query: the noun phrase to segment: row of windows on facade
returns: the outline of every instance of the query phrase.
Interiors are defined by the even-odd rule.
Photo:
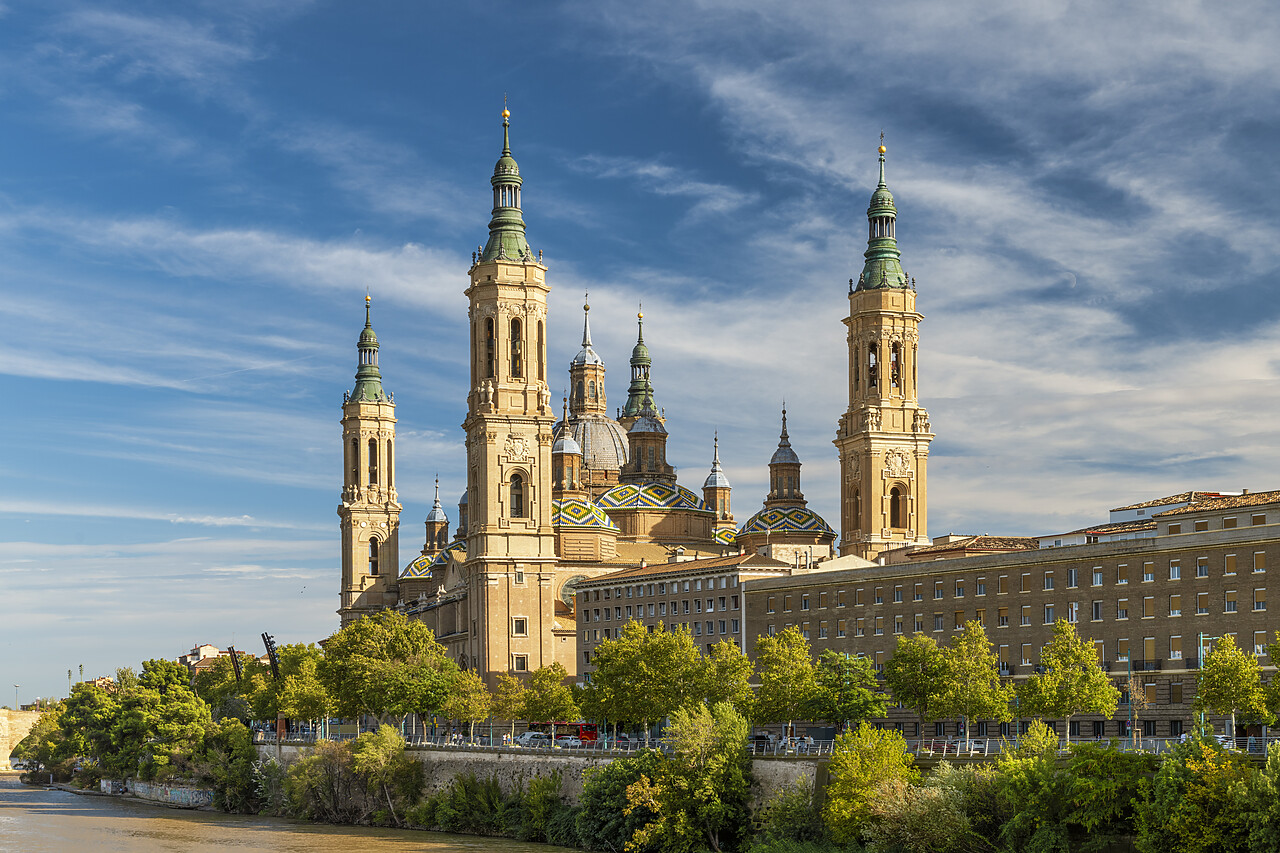
[[[1132,663],[1129,637],[1115,640],[1112,659],[1106,656],[1106,643],[1102,640],[1095,640],[1094,645],[1099,664],[1111,660],[1121,663]],[[1142,672],[1146,669],[1156,670],[1164,659],[1159,655],[1157,637],[1143,637],[1143,657],[1135,663],[1135,669]],[[1184,646],[1182,635],[1171,635],[1168,639],[1168,661],[1184,661]],[[1266,657],[1266,644],[1271,641],[1266,631],[1254,631],[1253,636],[1253,654],[1260,657]],[[998,659],[1003,669],[1011,665],[1009,644],[999,644],[997,648]],[[1034,644],[1024,642],[1021,646],[1021,666],[1031,665]],[[835,626],[835,638],[846,638],[848,626],[847,620],[837,620]],[[883,617],[876,617],[873,626],[874,636],[883,636],[885,627]],[[827,622],[819,622],[817,640],[829,639],[829,627]],[[856,619],[853,628],[855,637],[865,637],[864,620]],[[904,635],[904,620],[899,617],[894,619],[893,634]],[[923,614],[915,614],[915,633],[924,633]],[[934,631],[943,631],[944,614],[934,614]],[[802,622],[797,626],[805,639],[811,639],[809,622]],[[873,655],[877,670],[881,668],[886,652],[877,650]],[[961,630],[964,624],[963,613],[956,613],[954,630]],[[766,635],[774,636],[778,629],[771,622],[766,628]],[[1198,653],[1190,659],[1198,665],[1199,657]],[[785,623],[782,630],[791,627],[793,623]],[[1200,642],[1201,635],[1197,635],[1195,642]],[[1206,636],[1205,640],[1217,640]],[[1235,639],[1236,633],[1230,634]]]
[[[901,382],[903,354],[901,344],[894,342],[890,345],[888,364],[889,387],[891,391],[900,390]],[[880,365],[879,344],[873,343],[867,347],[866,380],[869,388],[878,389],[880,380]],[[913,350],[913,363],[912,368],[913,382],[918,384],[918,380]],[[853,374],[853,387],[857,389],[859,382],[859,371],[855,370]]]
[[[591,601],[607,601],[613,598],[619,599],[636,597],[640,598],[648,596],[673,594],[681,591],[681,584],[684,592],[704,590],[704,578],[689,580],[651,583],[582,591],[578,593],[579,602],[584,604]],[[738,576],[721,576],[705,579],[705,587],[708,591],[717,587],[721,589],[738,587]]]
[[[668,627],[675,629],[686,629],[694,636],[711,636],[717,633],[724,635],[737,635],[741,629],[741,623],[739,619],[715,620],[675,623]],[[582,638],[584,643],[599,642],[603,640],[615,639],[621,636],[622,629],[602,628],[604,629],[583,629]],[[652,633],[657,630],[656,626],[651,625],[646,628]]]
[[[523,325],[520,319],[513,318],[510,322],[509,331],[509,377],[515,379],[525,379],[525,357],[523,333]],[[494,318],[486,318],[484,331],[485,349],[485,374],[487,378],[497,378],[498,355],[497,350],[496,324]],[[545,380],[543,323],[538,320],[537,327],[535,360],[537,365],[537,379],[541,381]]]
[[[380,441],[375,438],[369,438],[367,444],[367,478],[364,485],[377,485],[379,481],[379,474],[382,469],[380,462]],[[349,467],[352,482],[359,485],[361,467],[359,454],[360,444],[358,439],[353,438],[349,445]],[[387,484],[389,488],[393,486],[392,479],[394,470],[393,459],[393,440],[387,439],[385,447],[385,469],[387,473]]]
[[[1227,516],[1220,520],[1221,529],[1236,529],[1239,525],[1239,516]],[[1191,532],[1207,532],[1210,528],[1210,519],[1199,519],[1193,521],[1193,528]],[[1266,514],[1252,514],[1249,519],[1252,526],[1266,525]],[[1172,535],[1180,534],[1184,531],[1182,522],[1168,523],[1167,532]]]
[[[1050,591],[1055,589],[1057,573],[1053,570],[1044,571],[1039,587],[1033,587],[1032,573],[1021,573],[1019,592],[1032,592],[1034,588]],[[1266,572],[1266,552],[1259,551],[1247,556],[1252,573],[1261,574]],[[1226,554],[1223,559],[1222,576],[1227,577],[1238,575],[1238,554]],[[1199,557],[1196,562],[1194,577],[1198,579],[1208,578],[1210,574],[1209,557]],[[1130,581],[1130,565],[1121,563],[1115,570],[1115,585],[1127,585]],[[1147,584],[1156,580],[1155,562],[1144,562],[1141,567],[1141,581]],[[1080,587],[1080,569],[1068,569],[1064,571],[1066,589]],[[1167,567],[1168,580],[1182,580],[1182,560],[1170,560]],[[1091,587],[1104,586],[1104,569],[1099,565],[1091,570]],[[946,581],[933,581],[932,597],[935,601],[945,599]],[[966,598],[967,581],[958,578],[954,582],[953,599]],[[973,586],[976,597],[987,596],[988,586],[985,576],[979,576]],[[996,594],[1007,594],[1009,590],[1009,575],[998,575],[996,581]],[[912,584],[912,601],[924,601],[926,582]],[[892,591],[892,603],[904,602],[905,585],[894,585]],[[858,588],[853,591],[853,606],[865,605],[866,588]],[[874,605],[884,604],[884,586],[872,587]],[[847,606],[847,590],[835,590],[835,607]],[[800,595],[800,610],[810,610],[811,593]],[[828,607],[828,592],[818,592],[818,608]],[[792,595],[783,595],[783,612],[792,610]],[[776,596],[767,596],[766,612],[775,612]]]
[[[1133,736],[1130,720],[1121,719],[1112,721],[1100,720],[1087,721],[1072,720],[1069,724],[1069,733],[1071,738],[1088,737],[1103,738],[1111,736],[1125,738]],[[938,721],[926,726],[918,722],[911,723],[897,722],[885,724],[881,727],[895,730],[909,738],[919,738],[926,729],[932,729],[932,737],[941,738],[951,736],[962,738],[965,732],[963,722],[950,723]],[[1012,722],[996,722],[979,721],[974,724],[972,737],[980,738],[993,737],[1010,738],[1015,730],[1022,735],[1028,734],[1033,720],[1023,720]],[[1186,729],[1184,720],[1140,720],[1139,723],[1143,737],[1158,737],[1162,729],[1166,731],[1169,737],[1181,737]],[[1060,735],[1060,723],[1046,719],[1046,724]],[[1127,713],[1122,706],[1119,713]]]
[[[645,604],[635,606],[629,605],[622,606],[599,608],[580,610],[579,619],[583,624],[594,621],[626,621],[635,618],[645,618]],[[693,599],[691,612],[691,600],[686,599],[682,601],[671,600],[670,605],[670,615],[681,615],[681,603],[684,614],[708,612],[715,612],[717,599],[707,597],[704,610],[704,599]],[[719,611],[738,611],[740,607],[739,595],[718,596]],[[647,617],[668,616],[667,601],[648,603]]]

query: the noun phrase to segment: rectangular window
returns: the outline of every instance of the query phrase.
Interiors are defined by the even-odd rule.
[[[984,608],[978,608],[976,611],[975,618],[978,623],[986,627],[985,616],[985,612],[986,612]]]
[[[690,600],[686,599],[682,601],[682,610],[683,614],[690,614]],[[771,603],[771,608],[769,612],[773,612]]]
[[[1168,533],[1171,535],[1181,534],[1182,530],[1182,525],[1179,523],[1170,523],[1168,526]]]
[[[516,636],[527,636],[527,619],[522,617],[512,618],[512,634]]]
[[[957,580],[955,584],[955,598],[964,598],[965,592],[963,581]]]
[[[667,606],[666,602],[659,602],[659,616],[665,616],[667,612]]]
[[[1170,660],[1182,660],[1182,640],[1181,636],[1175,635],[1170,637],[1169,656]]]
[[[693,622],[693,631],[695,636],[701,636],[702,632],[702,622]]]
[[[655,605],[651,602],[648,606],[648,613],[649,617],[655,616]]]
[[[1153,661],[1156,657],[1155,637],[1146,637],[1143,641],[1143,661]]]
[[[1006,575],[1002,575],[998,577],[997,586],[997,594],[1007,594],[1008,590],[1008,579]]]
[[[626,608],[626,615],[628,619],[632,618],[633,614],[632,605],[628,605]]]
[[[836,593],[836,607],[846,607],[846,590],[838,590]]]
[[[857,618],[855,621],[855,637],[863,637],[865,633],[864,626],[864,622],[863,618]]]
[[[837,620],[836,627],[838,638],[844,638],[846,635],[846,620]]]
[[[874,602],[877,606],[883,603],[883,588],[878,586],[874,588]]]
[[[1255,526],[1260,525],[1266,525],[1266,514],[1255,514],[1251,516],[1251,524]]]
[[[1126,638],[1122,638],[1117,641],[1116,654],[1116,661],[1125,662],[1129,661],[1129,640]]]
[[[718,598],[718,608],[721,612],[728,610],[727,603],[727,598],[723,596]]]
[[[855,590],[855,595],[854,606],[864,606],[864,589],[860,588]]]
[[[1181,615],[1181,595],[1177,594],[1169,595],[1169,615],[1172,617],[1176,617]]]
[[[934,589],[934,600],[940,600],[944,597],[943,594],[943,585],[941,581],[937,581],[939,582],[935,582]]]
[[[1254,594],[1253,611],[1266,611],[1266,589],[1254,589]]]
[[[895,616],[894,623],[894,632],[897,636],[903,634],[903,618],[900,616]]]
[[[703,612],[702,599],[694,599],[695,613],[699,613]],[[784,612],[790,612],[791,608],[790,596],[784,596]]]
[[[820,609],[825,609],[828,605],[828,593],[824,591],[819,593],[819,601],[818,605]]]
[[[1023,573],[1021,576],[1021,580],[1020,591],[1024,593],[1029,592],[1031,588],[1030,573]]]
[[[740,609],[740,603],[739,596],[735,594],[731,596],[731,606],[732,610],[736,611]]]
[[[1007,627],[1009,624],[1009,611],[1008,607],[999,607],[997,610],[997,627]]]
[[[1168,574],[1169,580],[1180,580],[1181,574],[1180,560],[1171,560],[1169,564],[1169,572]]]
[[[1048,604],[1044,606],[1044,624],[1049,625],[1053,624],[1055,622],[1054,605]]]
[[[1030,607],[1029,605],[1022,605],[1020,613],[1020,625],[1027,626],[1031,624]]]
[[[986,596],[986,585],[984,577],[978,577],[975,586],[975,594],[978,596]]]
[[[1203,532],[1209,530],[1209,522],[1206,518],[1205,520],[1198,520],[1194,522],[1194,528],[1195,532]]]
[[[1101,621],[1103,618],[1103,601],[1092,601],[1092,621]]]
[[[1259,657],[1266,657],[1267,632],[1263,631],[1254,631],[1254,654]]]
[[[1103,571],[1101,567],[1094,567],[1092,571],[1092,586],[1101,586],[1103,582]]]
[[[1043,590],[1048,591],[1054,589],[1054,579],[1053,572],[1047,570],[1044,574],[1043,585],[1044,583]]]
[[[528,660],[527,655],[513,655],[513,670],[519,672],[523,672],[528,670]]]
[[[1144,697],[1146,702],[1150,705],[1154,705],[1157,700],[1157,684],[1154,682],[1148,682],[1144,687]],[[1144,729],[1144,735],[1151,736],[1155,734],[1155,720],[1143,721]]]
[[[883,634],[884,616],[876,616],[874,626],[874,636],[882,636]]]
[[[783,612],[791,612],[791,595],[784,595],[783,600]],[[701,612],[701,604],[700,600],[697,600],[696,608],[697,612]]]
[[[809,595],[804,593],[801,597],[800,609],[803,611],[807,611],[810,609],[809,602]]]
[[[1222,529],[1233,529],[1237,527],[1237,518],[1233,517],[1228,517],[1223,519],[1222,524]]]
[[[657,591],[659,595],[666,595],[666,583],[659,583]],[[607,597],[607,590],[606,592],[606,599]]]
[[[1197,593],[1196,600],[1197,606],[1196,615],[1207,615],[1209,611],[1208,603],[1209,601],[1209,593],[1205,592]]]
[[[1121,564],[1117,566],[1117,584],[1127,584],[1129,581],[1129,572],[1127,564]]]
[[[1253,556],[1253,573],[1263,573],[1266,569],[1266,557],[1265,552],[1255,552]]]
[[[943,622],[944,618],[942,613],[934,613],[934,631],[939,632],[943,630]]]
[[[1096,658],[1099,664],[1103,663],[1106,659],[1105,654],[1105,646],[1104,641],[1099,640],[1095,640],[1094,643]]]
[[[774,624],[769,624],[767,627],[767,636],[776,636],[776,629]]]
[[[1143,618],[1155,618],[1155,597],[1144,597],[1143,602]]]
[[[913,586],[913,601],[923,601],[923,584],[918,583]]]
[[[828,630],[826,621],[819,622],[819,630],[818,639],[826,639],[828,636]],[[722,634],[723,632],[723,622],[721,622],[722,628]]]
[[[1224,557],[1224,575],[1229,576],[1237,574],[1237,555],[1233,554],[1229,554]],[[1207,559],[1206,562],[1206,572],[1205,576],[1207,577]]]
[[[1224,611],[1226,613],[1232,613],[1237,612],[1237,594],[1235,590],[1228,590],[1225,592]]]
[[[1007,665],[1009,662],[1009,646],[1007,644],[998,646],[998,662],[1003,665]]]
[[[874,654],[874,667],[877,672],[883,671],[884,659],[884,651],[876,651]]]
[[[894,603],[903,603],[903,590],[901,586],[894,586],[894,592],[893,599]]]
[[[1154,562],[1143,562],[1143,583],[1154,582]]]
[[[1067,570],[1067,588],[1078,588],[1078,582],[1079,570],[1074,568]]]
[[[1117,602],[1116,618],[1119,620],[1128,619],[1128,599],[1119,599]]]
[[[959,630],[963,627],[964,621],[965,611],[954,611],[953,615],[954,619],[953,625],[955,630]]]
[[[1067,622],[1074,624],[1079,622],[1079,602],[1072,602],[1068,604],[1067,617]]]
[[[740,619],[732,619],[731,622],[731,632],[735,634],[739,633],[741,629]]]
[[[1032,646],[1028,643],[1021,644],[1021,665],[1031,665],[1031,650]]]
[[[1183,688],[1183,681],[1174,681],[1170,683],[1170,696],[1169,700],[1170,704],[1182,705],[1184,701]]]

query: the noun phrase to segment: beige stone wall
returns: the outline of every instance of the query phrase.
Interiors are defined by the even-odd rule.
[[[0,710],[0,771],[11,770],[10,755],[12,751],[29,733],[39,719],[42,712],[36,711],[20,711]]]

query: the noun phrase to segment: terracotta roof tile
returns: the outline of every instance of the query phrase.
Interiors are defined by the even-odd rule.
[[[1221,493],[1205,491],[1189,491],[1174,495],[1119,507],[1112,509],[1111,512],[1125,511],[1178,503],[1193,502],[1220,497]]]
[[[1203,500],[1197,503],[1157,513],[1155,517],[1160,517],[1198,512],[1267,505],[1280,502],[1280,490],[1273,490],[1239,495],[1223,496]]]
[[[929,555],[958,552],[981,551],[1010,551],[1033,550],[1040,548],[1038,538],[976,535],[954,541],[912,549],[907,554],[908,559],[913,559],[920,555]]]
[[[673,563],[664,562],[643,566],[636,566],[578,582],[577,587],[581,588],[600,583],[610,583],[642,577],[671,574],[700,574],[710,571],[736,567],[752,570],[773,570],[782,571],[789,570],[790,564],[754,554],[735,554],[730,556],[684,561]]]

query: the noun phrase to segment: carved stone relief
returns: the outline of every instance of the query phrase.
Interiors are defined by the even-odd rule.
[[[908,476],[911,470],[911,461],[903,450],[894,449],[889,451],[885,455],[885,472],[888,476],[895,477],[903,477]]]

